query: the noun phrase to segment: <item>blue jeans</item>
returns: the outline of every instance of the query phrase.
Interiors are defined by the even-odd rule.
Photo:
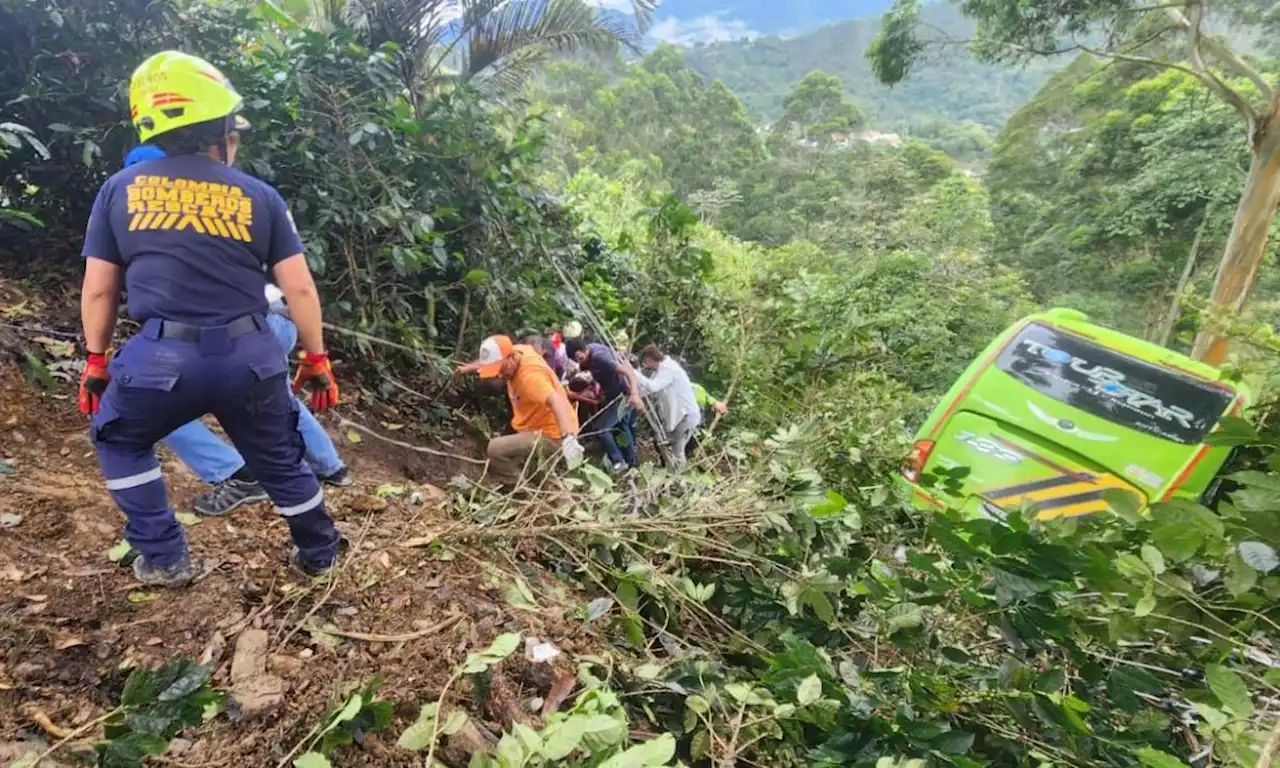
[[[590,429],[597,432],[611,463],[615,465],[623,463],[631,467],[638,466],[637,449],[635,435],[635,413],[621,397],[612,401],[608,401],[593,421]],[[626,445],[620,449],[617,439],[620,435],[626,437]]]
[[[305,463],[303,441],[297,427],[301,407],[289,390],[288,363],[277,339],[260,320],[251,331],[234,337],[230,327],[205,328],[197,342],[162,337],[158,320],[147,320],[140,334],[130,339],[108,365],[112,377],[91,424],[91,436],[109,492],[127,517],[126,538],[150,566],[167,566],[187,557],[186,537],[169,502],[154,445],[177,428],[209,412],[215,415],[285,520],[303,561],[320,565],[331,563],[341,538],[325,510],[323,492],[313,472]]]
[[[214,484],[224,481],[245,466],[245,461],[237,450],[222,441],[198,419],[187,423],[170,433],[162,442],[206,483]],[[320,424],[304,405],[300,407],[298,426],[305,446],[306,460],[317,474],[326,476],[335,473],[344,466],[332,442]],[[271,331],[283,349],[286,358],[296,344],[297,328],[288,318],[277,315],[267,315],[267,321]]]

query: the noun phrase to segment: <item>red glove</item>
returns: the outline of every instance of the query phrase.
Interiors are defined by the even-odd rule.
[[[107,366],[108,362],[107,355],[99,353],[88,353],[80,382],[78,401],[80,412],[86,415],[96,414],[99,409],[102,396],[108,385],[110,378]]]
[[[310,407],[313,412],[323,412],[339,403],[339,390],[330,363],[327,352],[316,354],[302,352],[299,356],[300,363],[293,382],[293,392],[300,394],[304,389],[310,392]]]

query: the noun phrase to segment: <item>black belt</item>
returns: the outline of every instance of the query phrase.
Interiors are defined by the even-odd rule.
[[[189,325],[173,321],[163,320],[160,323],[158,338],[171,339],[188,342],[199,342],[204,333],[213,329]],[[255,315],[244,315],[223,326],[216,327],[222,332],[226,332],[228,338],[233,339],[261,330],[265,326],[265,322]]]

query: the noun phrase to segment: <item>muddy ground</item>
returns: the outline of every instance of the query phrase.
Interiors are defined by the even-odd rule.
[[[265,640],[258,659],[281,682],[283,699],[236,723],[224,714],[174,743],[170,753],[153,764],[200,766],[274,766],[351,686],[382,676],[381,696],[395,704],[397,721],[387,732],[370,734],[363,747],[346,747],[331,756],[335,766],[419,766],[423,758],[395,747],[395,740],[471,651],[482,649],[500,632],[515,631],[553,642],[563,653],[551,664],[531,664],[518,655],[504,665],[485,701],[477,701],[464,681],[448,698],[471,711],[483,731],[498,733],[516,717],[536,725],[529,700],[546,696],[554,678],[570,676],[575,658],[602,644],[574,614],[586,599],[509,543],[490,551],[462,548],[442,557],[440,548],[420,545],[449,527],[457,515],[442,488],[457,474],[477,471],[475,465],[410,451],[367,436],[353,444],[335,420],[326,423],[353,471],[355,487],[327,491],[328,507],[353,545],[331,589],[288,568],[289,538],[267,503],[187,526],[194,557],[205,562],[209,573],[192,587],[178,591],[146,589],[107,555],[121,537],[123,520],[105,491],[69,381],[45,392],[33,386],[15,356],[14,344],[32,344],[27,334],[0,340],[10,346],[0,366],[0,587],[0,767],[29,748],[40,750],[115,706],[130,666],[158,666],[175,654],[213,659],[217,687],[229,688],[232,657],[241,638]],[[204,487],[184,466],[161,453],[172,500],[183,511]],[[504,597],[517,566],[533,589],[538,609],[514,608]],[[385,636],[432,631],[409,640],[339,638],[308,630],[325,624],[340,631]],[[344,406],[344,415],[404,441],[422,439],[382,429],[379,414]],[[101,732],[90,731],[53,755],[64,764]],[[465,764],[467,746],[460,741],[444,754],[451,764]],[[403,487],[402,495],[379,499],[376,491],[385,484]],[[467,447],[435,444],[440,451],[463,452]]]

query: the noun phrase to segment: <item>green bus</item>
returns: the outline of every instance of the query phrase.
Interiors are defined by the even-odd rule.
[[[1216,480],[1233,449],[1206,444],[1205,438],[1225,415],[1239,415],[1250,398],[1245,388],[1224,380],[1217,369],[1170,350],[1091,323],[1082,312],[1054,308],[1022,319],[999,335],[955,383],[918,432],[912,450],[903,460],[900,476],[919,508],[953,506],[972,516],[996,516],[1029,505],[1040,520],[1105,512],[1110,488],[1137,493],[1142,505],[1174,498],[1206,499],[1217,486]],[[970,469],[957,483],[922,485],[921,477],[960,467]]]

